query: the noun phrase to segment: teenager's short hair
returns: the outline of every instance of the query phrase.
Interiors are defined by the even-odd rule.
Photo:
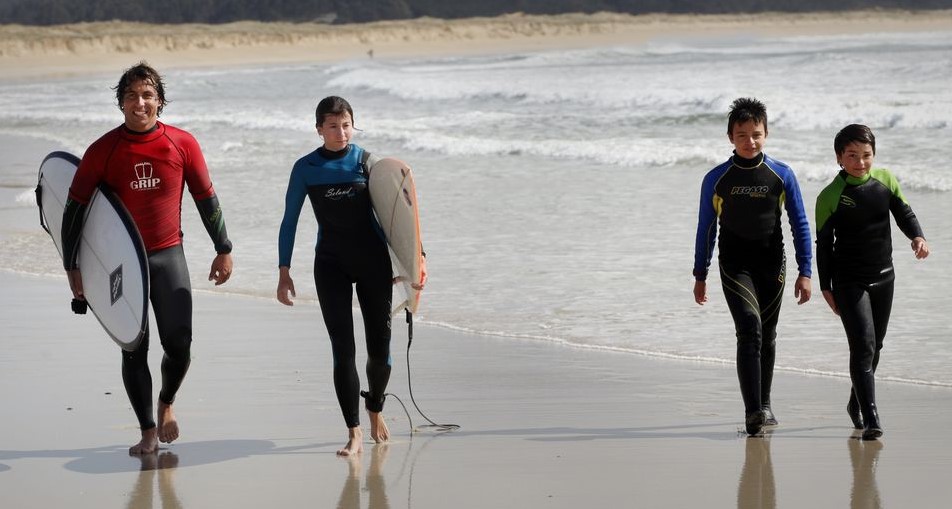
[[[763,125],[765,134],[767,134],[768,122],[767,114],[765,105],[759,100],[752,98],[738,98],[732,102],[729,115],[727,134],[732,137],[733,128],[736,124],[740,124],[752,120]]]
[[[159,103],[156,113],[160,115],[164,107],[167,103],[164,92],[164,85],[161,77],[158,72],[144,61],[140,61],[139,63],[125,70],[115,88],[118,107],[122,109],[123,98],[128,88],[134,83],[138,81],[145,81],[151,84],[155,88],[158,95]]]
[[[328,96],[321,100],[317,106],[316,111],[316,127],[322,126],[326,117],[332,115],[339,116],[348,113],[354,123],[354,114],[351,105],[343,98],[336,96]]]
[[[876,150],[875,145],[875,137],[872,131],[868,126],[859,124],[850,124],[839,131],[835,137],[834,142],[834,148],[835,152],[838,156],[843,154],[847,146],[852,143],[869,144],[874,155]]]

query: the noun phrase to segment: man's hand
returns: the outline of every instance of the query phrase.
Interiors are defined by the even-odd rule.
[[[214,281],[216,286],[223,284],[228,281],[232,273],[233,265],[232,259],[230,254],[218,254],[213,261],[211,265],[211,269],[208,278],[209,281]]]

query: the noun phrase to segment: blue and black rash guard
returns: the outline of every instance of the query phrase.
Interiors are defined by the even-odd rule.
[[[816,207],[817,237],[817,263],[821,290],[832,290],[834,273],[838,279],[866,283],[875,283],[892,271],[892,240],[889,214],[893,215],[901,231],[910,239],[924,236],[918,220],[902,193],[898,182],[890,172],[884,169],[873,169],[862,178],[854,177],[842,170],[818,196]]]
[[[790,167],[764,154],[753,160],[744,159],[735,154],[732,158],[708,172],[702,183],[693,273],[698,282],[706,279],[716,240],[721,261],[739,261],[756,257],[769,256],[781,260],[783,256],[783,247],[781,223],[781,208],[785,208],[792,231],[799,276],[810,277],[812,256],[810,230],[797,180]],[[720,234],[717,238],[718,221],[721,228]]]
[[[384,235],[372,211],[367,183],[366,167],[362,162],[365,152],[361,147],[352,144],[340,152],[331,152],[322,147],[298,160],[293,167],[286,196],[285,213],[281,224],[279,236],[279,266],[290,266],[298,220],[305,198],[309,196],[318,224],[318,232],[316,250],[318,254],[345,257],[366,246],[385,243]]]

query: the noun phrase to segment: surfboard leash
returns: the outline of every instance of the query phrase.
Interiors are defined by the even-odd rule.
[[[408,326],[408,339],[406,360],[407,368],[408,388],[411,400],[418,413],[430,424],[421,426],[419,428],[433,428],[438,432],[443,432],[456,430],[461,427],[457,424],[446,423],[442,424],[435,422],[422,412],[415,400],[412,388],[412,381],[409,355],[413,337],[413,330],[412,313],[406,308],[406,319]],[[410,415],[406,407],[400,398],[391,393],[387,393],[383,396],[393,396],[400,403],[404,410],[410,423],[411,434],[418,430],[413,425]]]

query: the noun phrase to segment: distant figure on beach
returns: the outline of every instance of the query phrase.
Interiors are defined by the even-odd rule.
[[[771,388],[775,358],[776,332],[786,271],[781,222],[781,210],[785,208],[793,233],[798,273],[793,292],[801,305],[811,297],[811,236],[797,179],[789,166],[766,155],[763,150],[768,134],[768,121],[765,105],[756,99],[740,97],[732,103],[728,119],[728,137],[734,148],[734,156],[707,173],[702,182],[693,274],[695,278],[694,297],[699,306],[707,302],[706,280],[716,241],[722,288],[735,325],[737,341],[737,370],[745,411],[745,427],[748,435],[756,435],[765,426],[778,424],[771,407]]]
[[[359,146],[350,142],[354,132],[354,114],[351,105],[343,98],[332,96],[321,99],[316,110],[316,129],[324,144],[298,160],[293,166],[286,195],[285,211],[278,238],[279,264],[278,301],[290,307],[296,294],[290,268],[298,221],[305,199],[309,198],[318,223],[317,244],[313,271],[319,302],[332,347],[334,386],[348,432],[348,442],[337,453],[343,457],[360,453],[363,447],[359,415],[359,398],[363,395],[369,416],[371,437],[376,443],[388,442],[390,434],[382,414],[386,390],[391,371],[390,354],[393,273],[388,248],[383,232],[374,215],[367,185],[369,174],[377,158]],[[369,390],[361,393],[357,368],[352,304],[354,285],[363,320],[368,357],[366,368]]]
[[[847,411],[855,429],[862,429],[863,440],[875,440],[883,434],[875,401],[875,387],[874,378],[890,316],[894,290],[890,212],[904,235],[911,240],[911,248],[917,259],[926,259],[930,251],[916,216],[903,195],[897,180],[887,169],[873,168],[876,147],[875,138],[870,128],[864,125],[852,124],[845,127],[834,137],[834,148],[840,171],[830,184],[821,191],[816,201],[817,261],[820,288],[824,298],[834,313],[840,316],[846,333],[850,352],[849,368],[852,385]]]
[[[371,47],[371,49],[369,49],[367,53],[369,58],[372,59],[374,58],[374,51]]]
[[[108,186],[128,209],[141,235],[148,257],[151,305],[164,353],[161,367],[162,384],[157,403],[157,424],[152,403],[152,378],[148,363],[149,338],[148,333],[134,352],[122,351],[122,376],[125,388],[141,429],[141,441],[128,450],[132,455],[157,452],[159,442],[170,443],[179,437],[179,428],[172,406],[190,364],[190,346],[192,339],[192,305],[190,280],[182,245],[181,210],[184,186],[188,187],[216,251],[208,278],[217,285],[227,282],[232,272],[231,243],[228,237],[218,199],[211,182],[202,151],[194,137],[186,131],[159,122],[158,118],[167,103],[162,78],[155,69],[141,62],[123,73],[115,89],[118,105],[124,116],[124,123],[96,140],[84,154],[71,185],[64,213],[62,235],[64,249],[63,258],[71,289],[76,299],[84,299],[81,269],[76,260],[83,224],[82,220],[92,194],[100,183]],[[147,182],[136,169],[149,167]]]

